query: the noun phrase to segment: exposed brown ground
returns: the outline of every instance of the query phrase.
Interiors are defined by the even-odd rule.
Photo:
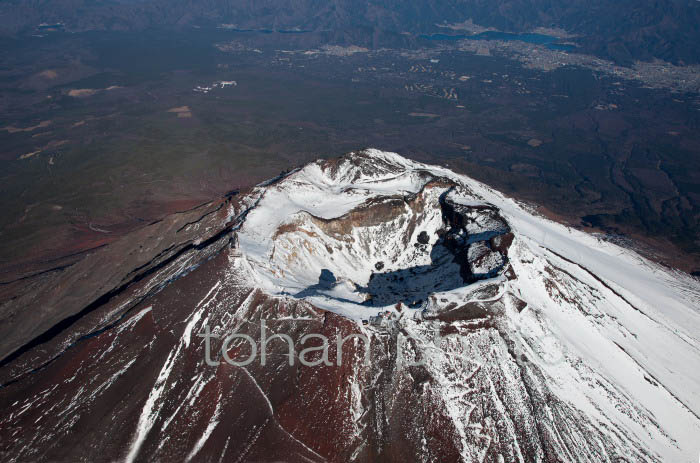
[[[52,120],[45,120],[36,125],[23,128],[18,128],[13,125],[4,127],[5,128],[0,129],[6,131],[11,134],[21,132],[30,132],[40,128],[44,128],[52,124]]]

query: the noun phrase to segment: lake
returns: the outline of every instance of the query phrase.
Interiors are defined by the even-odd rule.
[[[487,31],[482,33],[466,35],[467,34],[459,34],[455,35],[439,33],[431,34],[422,34],[421,37],[431,40],[448,40],[453,41],[466,39],[469,40],[490,40],[513,41],[519,41],[546,46],[547,48],[566,51],[576,49],[571,45],[561,44],[557,43],[559,39],[553,36],[535,33],[511,33],[496,31]]]

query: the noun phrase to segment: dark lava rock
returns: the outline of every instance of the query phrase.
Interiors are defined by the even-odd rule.
[[[429,238],[428,234],[424,231],[422,231],[418,236],[417,240],[419,244],[427,245],[429,242]]]
[[[375,269],[378,271],[382,270],[384,267],[384,263],[381,261],[380,261],[375,264]]]

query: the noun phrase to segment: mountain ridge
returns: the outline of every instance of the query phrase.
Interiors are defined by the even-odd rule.
[[[438,2],[431,0],[362,2],[350,0],[328,2],[315,0],[288,0],[284,2],[252,2],[245,0],[210,0],[166,2],[159,0],[122,2],[108,1],[98,3],[75,0],[46,1],[42,0],[9,0],[0,4],[0,31],[6,35],[32,31],[40,25],[60,25],[69,31],[106,30],[138,31],[149,28],[215,27],[221,24],[232,24],[241,29],[297,30],[306,31],[346,31],[336,35],[336,41],[348,36],[358,45],[373,45],[373,37],[380,31],[396,35],[406,32],[417,34],[440,31],[439,25],[459,23],[470,20],[479,25],[505,31],[528,32],[540,28],[557,27],[579,37],[577,41],[582,51],[627,63],[637,60],[649,61],[655,58],[679,64],[694,64],[700,62],[700,55],[695,45],[700,39],[696,25],[700,22],[700,8],[695,1],[657,0],[614,2],[600,0],[592,4],[582,1],[555,3],[544,0],[501,0],[496,4],[481,0]],[[363,34],[347,32],[358,29],[367,31],[368,36],[363,39]]]

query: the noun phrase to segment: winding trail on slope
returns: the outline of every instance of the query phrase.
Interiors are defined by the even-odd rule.
[[[246,368],[242,366],[238,366],[239,369],[242,370],[253,383],[264,399],[269,409],[272,418],[276,425],[286,434],[294,441],[301,445],[301,446],[323,462],[326,462],[327,460],[294,436],[282,426],[276,418],[275,415],[274,409],[271,402],[257,381],[253,376]]]

